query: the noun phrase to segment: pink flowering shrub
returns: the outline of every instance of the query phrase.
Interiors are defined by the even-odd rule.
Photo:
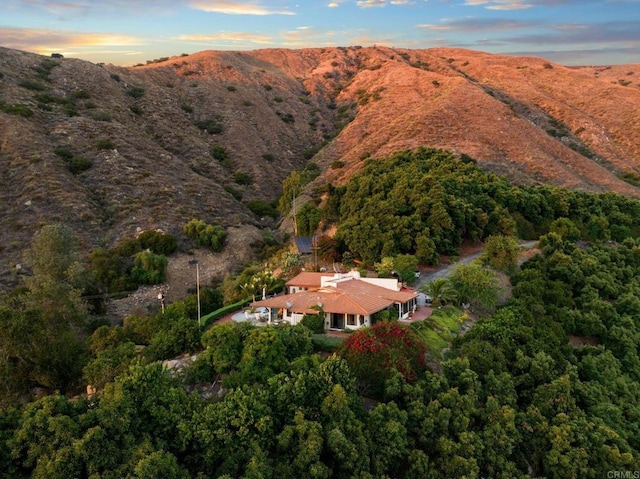
[[[426,362],[425,358],[426,346],[422,339],[410,328],[391,322],[379,322],[372,326],[355,332],[343,343],[339,351],[340,355],[346,359],[358,382],[359,388],[363,393],[378,396],[383,392],[385,380],[390,378],[395,368],[409,383],[415,380],[426,370]]]

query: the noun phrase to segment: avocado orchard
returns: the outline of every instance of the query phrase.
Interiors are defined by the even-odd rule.
[[[528,187],[514,185],[502,177],[482,171],[469,157],[458,158],[448,151],[420,147],[414,151],[402,151],[388,158],[367,160],[363,169],[355,175],[342,187],[328,187],[322,217],[337,224],[336,238],[357,258],[372,266],[382,258],[405,254],[415,255],[421,263],[436,264],[440,255],[459,255],[463,240],[477,242],[493,236],[517,236],[524,239],[535,239],[548,232],[553,221],[563,218],[571,222],[573,233],[586,240],[621,240],[640,234],[640,204],[635,200],[611,193],[593,194],[548,186]],[[556,223],[554,228],[562,228],[561,223]]]
[[[0,478],[136,477],[207,478],[250,477],[279,478],[325,478],[558,477],[600,478],[614,471],[640,471],[640,247],[639,232],[640,202],[608,193],[597,195],[551,188],[516,187],[444,152],[423,150],[368,165],[354,184],[332,189],[331,204],[346,213],[341,237],[355,256],[378,263],[383,256],[414,255],[412,235],[396,235],[395,228],[418,228],[442,252],[454,252],[463,236],[474,239],[525,231],[542,234],[539,253],[510,274],[513,296],[504,306],[480,294],[487,315],[463,336],[456,337],[435,372],[425,367],[420,332],[386,321],[350,335],[339,355],[315,355],[311,331],[303,325],[258,328],[247,324],[218,324],[202,334],[196,326],[193,298],[167,307],[165,313],[128,318],[123,326],[97,328],[84,345],[86,318],[74,305],[73,296],[37,295],[25,288],[0,296],[0,441]],[[57,280],[70,293],[83,282],[73,253],[56,268],[33,281],[50,288]],[[493,284],[494,278],[482,266],[470,265],[451,278],[459,300],[471,297],[469,288]],[[180,373],[170,373],[160,361],[186,352],[198,352],[197,359]],[[91,397],[78,393],[78,386],[90,380],[100,387]],[[358,223],[358,208],[367,210],[373,221]],[[209,302],[213,310],[223,302],[220,293],[212,293]],[[358,239],[345,232],[346,223],[361,228]],[[227,389],[219,395],[202,387],[222,384]],[[34,385],[49,394],[34,398]],[[96,259],[107,265],[113,264],[101,253]],[[366,175],[379,169],[380,181]],[[239,278],[242,285],[258,270]],[[129,257],[139,251],[122,247]],[[509,266],[509,258],[500,258],[499,264]]]

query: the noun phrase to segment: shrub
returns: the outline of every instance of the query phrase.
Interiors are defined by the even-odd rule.
[[[181,106],[182,110],[188,113],[192,113],[193,112],[193,108],[190,104],[186,103],[183,103]]]
[[[22,105],[18,104],[10,105],[5,103],[0,100],[0,111],[10,114],[21,116],[25,118],[29,118],[33,115],[33,111],[26,106],[27,105]]]
[[[82,157],[74,157],[69,161],[67,163],[67,167],[69,171],[73,174],[78,174],[89,169],[93,166],[93,162],[89,159]]]
[[[426,345],[414,331],[407,327],[392,322],[380,322],[369,328],[364,328],[353,333],[342,345],[340,349],[340,355],[347,360],[359,383],[361,391],[370,393],[375,397],[381,397],[384,390],[384,382],[392,376],[395,369],[409,382],[417,380],[426,369]]]
[[[228,91],[230,92],[234,92],[238,89],[233,85],[228,85],[227,88]]]
[[[219,134],[224,131],[224,127],[222,123],[222,118],[218,116],[213,118],[195,121],[194,124],[197,128],[210,134]]]
[[[21,87],[34,91],[42,91],[46,90],[46,86],[41,83],[34,80],[22,80],[17,84]]]
[[[122,257],[129,257],[141,251],[142,247],[140,241],[136,238],[126,238],[116,245],[110,252]]]
[[[278,103],[282,103],[284,101],[282,97],[278,96],[277,96],[273,98],[274,102]]]
[[[82,90],[77,90],[73,93],[73,97],[77,99],[88,99],[90,98],[90,94],[85,90],[81,89]]]
[[[324,142],[320,144],[316,145],[309,148],[304,151],[303,152],[303,158],[307,160],[308,160],[314,157],[320,150],[324,146]]]
[[[92,167],[93,163],[91,160],[82,157],[78,157],[74,156],[73,152],[66,146],[58,146],[54,149],[54,153],[64,161],[69,171],[74,174],[78,174]]]
[[[273,218],[277,218],[279,214],[276,208],[270,203],[262,199],[254,199],[247,202],[246,205],[255,215],[260,217],[269,216]]]
[[[270,91],[274,88],[269,84],[264,84],[263,86],[265,90]]]
[[[344,167],[346,163],[344,161],[340,160],[336,160],[331,163],[331,169],[339,169]]]
[[[106,138],[102,139],[97,142],[96,147],[99,150],[111,150],[116,148],[116,144],[110,139]]]
[[[101,248],[90,250],[88,257],[88,263],[94,286],[100,289],[105,286],[109,293],[134,289],[135,287],[126,276],[126,261],[120,256],[113,251],[108,251]]]
[[[218,225],[210,225],[201,220],[193,219],[183,227],[183,231],[187,236],[195,241],[198,245],[210,248],[213,252],[220,252],[223,248],[227,238],[227,233],[224,228]]]
[[[34,99],[39,102],[49,104],[47,103],[52,103],[64,105],[65,104],[72,103],[72,101],[67,98],[51,95],[47,93],[38,93],[34,95]]]
[[[320,314],[305,314],[302,319],[301,322],[302,325],[308,328],[315,334],[324,334],[324,316]]]
[[[640,187],[640,175],[634,172],[619,172],[615,174],[617,177],[630,184],[637,187]]]
[[[143,111],[140,107],[136,105],[132,105],[130,108],[130,111],[136,115],[140,115],[144,112]]]
[[[138,99],[144,96],[145,94],[145,89],[142,87],[131,87],[127,89],[126,93],[127,95],[132,97],[133,98]]]
[[[121,80],[119,75],[115,74],[110,74],[110,78],[117,82],[121,82],[119,81]]]
[[[49,76],[54,67],[60,66],[58,62],[50,59],[45,59],[41,61],[40,65],[32,68],[37,74],[38,78],[49,81]]]
[[[157,255],[148,250],[135,254],[131,277],[138,284],[149,284],[149,285],[162,283],[164,279],[164,273],[167,263],[167,258],[162,255]]]
[[[111,115],[107,112],[103,111],[99,111],[92,114],[91,116],[94,120],[99,121],[110,122],[112,119]]]
[[[278,111],[276,111],[276,114],[286,123],[294,123],[295,119],[291,113],[286,113]]]
[[[73,103],[67,103],[63,106],[63,110],[65,114],[69,117],[72,117],[80,115],[79,114],[76,107]]]
[[[58,146],[54,148],[54,154],[55,154],[59,157],[65,160],[69,160],[74,157],[73,156],[73,152],[66,146]]]
[[[175,237],[170,234],[152,230],[141,233],[137,238],[142,248],[151,250],[153,253],[163,255],[168,255],[174,252],[177,248],[177,243]]]
[[[211,156],[225,166],[228,167],[230,166],[230,160],[228,150],[224,147],[220,145],[216,144],[211,146],[210,147],[209,152]]]
[[[244,172],[236,172],[234,175],[234,180],[237,184],[242,185],[248,185],[252,184],[253,180],[252,176],[248,173]]]
[[[237,201],[241,201],[243,197],[243,193],[229,185],[225,185],[223,188],[226,192],[230,193]]]

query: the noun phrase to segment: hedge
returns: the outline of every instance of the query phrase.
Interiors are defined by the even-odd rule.
[[[206,327],[208,323],[217,319],[248,304],[252,301],[251,297],[232,304],[227,305],[210,313],[206,315],[201,317],[201,324]]]

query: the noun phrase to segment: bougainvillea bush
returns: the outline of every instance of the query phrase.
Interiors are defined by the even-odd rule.
[[[426,369],[426,344],[412,329],[394,322],[378,322],[371,327],[356,331],[343,343],[339,352],[348,362],[357,379],[359,390],[364,394],[374,397],[379,397],[383,394],[385,382],[397,371],[409,382],[416,380]]]

